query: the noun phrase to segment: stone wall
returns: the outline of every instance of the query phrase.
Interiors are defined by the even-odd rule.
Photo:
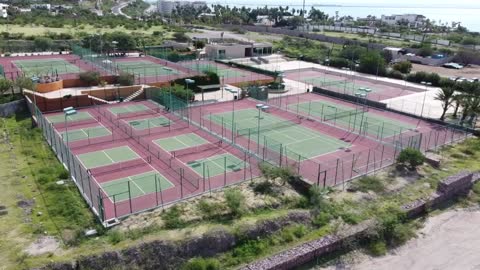
[[[181,265],[191,258],[200,256],[205,257],[211,257],[223,252],[231,250],[239,241],[252,240],[270,235],[281,230],[287,226],[298,224],[311,225],[312,221],[309,211],[294,211],[283,217],[270,220],[261,221],[254,225],[239,229],[239,233],[233,233],[220,228],[209,232],[201,236],[178,242],[162,241],[161,240],[149,242],[117,251],[111,251],[96,255],[81,257],[74,262],[58,263],[53,263],[41,268],[36,268],[39,270],[80,270],[87,269],[92,270],[99,269],[150,269],[160,270],[179,269]]]
[[[0,104],[0,117],[9,117],[17,113],[18,112],[24,111],[27,109],[25,100],[23,99],[21,100],[13,101],[8,103],[2,104]]]

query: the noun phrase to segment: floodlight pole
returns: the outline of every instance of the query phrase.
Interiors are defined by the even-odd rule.
[[[257,108],[258,110],[258,117],[257,134],[257,154],[260,155],[260,122],[261,112],[263,105],[262,103],[262,106],[261,106]],[[265,148],[265,145],[264,146]]]
[[[69,145],[68,126],[68,120],[67,122],[68,116],[73,115],[77,113],[75,109],[72,107],[68,107],[64,109],[65,123],[65,132],[66,138],[67,162],[67,167],[70,172],[71,170],[69,160],[69,156],[68,149]]]

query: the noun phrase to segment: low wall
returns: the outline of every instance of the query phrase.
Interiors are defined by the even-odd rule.
[[[3,104],[0,104],[0,117],[9,117],[17,113],[18,112],[24,111],[27,109],[25,100],[23,98],[22,100],[18,100]]]
[[[311,261],[318,257],[324,256],[339,249],[343,248],[344,244],[354,240],[362,240],[365,232],[374,225],[373,221],[367,221],[355,226],[354,226],[340,237],[335,235],[328,235],[319,239],[308,242],[288,250],[279,253],[272,256],[244,266],[241,270],[280,270],[293,269]],[[407,217],[411,218],[415,218],[425,213],[429,209],[440,207],[443,203],[469,191],[474,183],[480,179],[480,173],[472,173],[467,171],[463,171],[455,175],[448,177],[440,182],[436,192],[426,199],[421,199],[402,206],[402,210],[406,212]]]
[[[46,93],[56,91],[64,88],[63,85],[63,80],[58,80],[60,81],[57,81],[49,83],[38,83],[36,86],[36,91],[40,93]]]
[[[131,95],[142,88],[142,86],[121,86],[113,88],[109,88],[92,90],[88,90],[82,91],[82,94],[84,94],[96,97],[105,100],[110,101],[115,100],[119,97],[121,97],[125,98]],[[145,97],[141,95],[137,97],[138,99],[143,98]]]

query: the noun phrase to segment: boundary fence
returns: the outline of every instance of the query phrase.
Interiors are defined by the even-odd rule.
[[[136,132],[123,120],[143,114],[123,114],[119,117],[115,117],[100,106],[91,107],[100,114],[94,120],[102,122],[113,132],[109,136],[66,143],[53,124],[49,121],[27,95],[27,103],[38,126],[42,131],[43,135],[61,163],[68,169],[76,186],[94,213],[105,226],[110,226],[119,218],[181,201],[196,196],[232,185],[238,184],[260,176],[258,165],[259,160],[245,152],[230,148],[205,134],[209,139],[210,146],[191,147],[191,151],[183,150],[170,154],[155,147],[149,136],[162,132],[175,133],[175,131],[190,128],[189,123],[171,114],[168,115],[174,118],[167,130],[158,130],[151,128],[147,131]],[[147,151],[139,151],[140,157],[136,159],[89,170],[84,167],[78,157],[72,153],[70,149],[84,147],[116,140],[125,141],[130,140],[132,139]],[[153,181],[150,185],[155,186],[155,191],[150,193],[135,197],[130,188],[135,184],[130,181],[123,183],[125,191],[115,194],[107,194],[99,184],[105,182],[102,177],[115,173],[128,172],[143,166],[151,170],[150,163],[167,178],[178,180],[174,188],[166,189],[162,186],[159,177],[150,177],[144,181]],[[205,152],[214,155],[218,153],[229,153],[245,164],[242,171],[231,171],[229,167],[223,166],[221,174],[213,175],[213,171],[219,172],[219,168],[210,168],[208,164],[202,164],[203,176],[194,175],[194,171],[188,173],[184,163],[177,158],[201,158]],[[88,121],[80,125],[91,125],[92,121]],[[148,113],[155,115],[158,111],[153,110]]]

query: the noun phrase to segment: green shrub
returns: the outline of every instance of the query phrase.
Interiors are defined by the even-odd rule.
[[[252,184],[254,192],[260,194],[275,196],[276,194],[273,188],[273,183],[270,181],[267,180],[263,181]]]
[[[242,215],[245,211],[245,198],[241,191],[237,189],[227,189],[224,194],[226,202],[226,203],[232,214],[233,215],[238,217]]]
[[[391,245],[396,246],[402,245],[415,236],[415,232],[410,224],[398,224],[394,226],[391,236]]]
[[[57,172],[59,173],[57,174],[59,179],[68,179],[69,177],[69,172],[65,169],[63,168]]]
[[[387,246],[385,242],[381,240],[377,240],[370,242],[368,245],[368,250],[371,255],[376,256],[382,256],[386,254],[387,252]]]
[[[404,79],[404,75],[399,71],[395,70],[389,70],[388,72],[387,70],[386,76],[392,78],[402,80]]]
[[[478,182],[474,184],[472,188],[472,191],[477,194],[480,195],[480,182]]]
[[[373,176],[365,176],[357,180],[353,181],[352,181],[349,187],[349,190],[356,191],[365,192],[370,191],[377,192],[381,192],[385,190],[385,186],[382,180],[377,177]]]
[[[125,238],[123,233],[117,230],[112,230],[108,232],[107,235],[108,242],[114,245],[124,240]]]
[[[425,160],[425,156],[418,150],[413,148],[407,148],[403,150],[402,150],[399,155],[396,161],[402,164],[407,165],[412,169],[415,169],[416,167],[421,165],[423,164]]]
[[[197,205],[197,209],[200,213],[204,219],[211,219],[218,215],[222,209],[221,205],[217,203],[212,202],[208,202],[206,199],[202,199]]]
[[[410,73],[412,66],[411,62],[407,61],[401,61],[403,62],[399,62],[393,65],[393,69],[400,72],[404,74]]]
[[[100,75],[98,72],[94,71],[87,71],[79,74],[79,79],[88,84],[89,86],[96,85],[100,82]]]
[[[118,75],[117,80],[118,84],[122,86],[129,86],[134,85],[135,81],[135,76],[132,74],[126,72],[122,72]]]
[[[181,218],[182,212],[181,208],[177,205],[176,205],[172,207],[165,213],[164,212],[163,219],[165,228],[170,229],[182,228],[186,225],[185,221]]]
[[[213,258],[206,258],[208,259],[202,258],[193,258],[183,265],[182,269],[185,270],[219,270],[220,268],[220,264],[218,260]]]

